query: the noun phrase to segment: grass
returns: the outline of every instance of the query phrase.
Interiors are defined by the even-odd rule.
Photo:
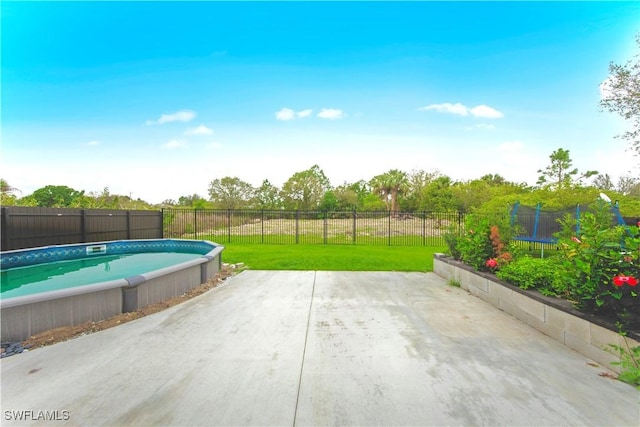
[[[349,271],[404,271],[427,272],[433,270],[433,257],[434,253],[446,251],[444,247],[401,246],[367,246],[345,245],[254,245],[234,243],[224,243],[225,249],[222,255],[223,262],[235,264],[242,261],[249,269],[260,270],[300,270]]]

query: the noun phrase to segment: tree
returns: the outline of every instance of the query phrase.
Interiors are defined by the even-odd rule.
[[[636,155],[640,156],[640,52],[634,56],[635,60],[630,60],[623,64],[610,63],[609,68],[609,77],[600,85],[601,93],[600,107],[608,111],[618,114],[631,123],[631,129],[617,136],[628,141],[631,149]],[[636,37],[636,44],[640,49],[640,33]]]
[[[498,174],[486,174],[481,177],[480,180],[486,183],[491,186],[497,186],[504,185],[508,184],[508,183],[505,178]]]
[[[19,191],[19,190],[9,185],[9,183],[4,179],[0,178],[0,194],[5,195],[9,195],[14,194]]]
[[[402,209],[413,211],[426,209],[424,201],[424,192],[427,186],[441,175],[439,171],[434,171],[428,172],[424,170],[412,170],[408,176],[408,184],[406,192],[401,201]]]
[[[341,185],[336,187],[333,192],[337,201],[337,209],[344,210],[362,209],[362,202],[365,196],[369,191],[366,182],[362,181],[362,180],[354,183],[348,183],[346,182]]]
[[[184,196],[180,196],[177,203],[180,206],[184,206],[196,208],[202,208],[206,206],[206,199],[199,195],[195,193],[190,195]]]
[[[373,177],[370,183],[373,190],[387,203],[387,207],[392,213],[397,214],[398,212],[398,196],[406,191],[408,187],[408,178],[406,173],[397,169],[393,169],[383,174]]]
[[[15,205],[17,200],[15,193],[20,191],[19,190],[9,185],[5,179],[0,179],[0,205],[8,206],[9,205]]]
[[[322,199],[320,203],[319,209],[322,211],[337,211],[339,208],[339,203],[335,193],[333,190],[327,190],[324,194]]]
[[[628,195],[638,197],[640,197],[640,179],[629,176],[623,176],[619,178],[616,188],[618,192],[624,195]]]
[[[213,180],[210,184],[208,191],[210,198],[217,208],[230,209],[236,209],[244,207],[248,204],[253,195],[253,187],[248,183],[236,177],[223,177],[225,178]]]
[[[262,182],[261,186],[255,189],[252,203],[254,207],[261,209],[278,209],[282,205],[280,197],[278,188],[273,185],[266,179]]]
[[[536,172],[543,174],[538,177],[537,184],[554,189],[565,189],[579,183],[582,179],[590,177],[597,174],[597,171],[588,171],[580,176],[577,168],[572,169],[572,162],[569,150],[559,148],[549,156],[551,164],[544,169],[540,169]]]
[[[61,186],[49,185],[36,190],[31,194],[32,198],[36,200],[37,206],[46,207],[71,207],[73,204],[75,199],[84,196],[84,191],[78,191],[67,186]]]
[[[296,173],[285,182],[280,193],[285,207],[289,209],[312,210],[318,208],[324,195],[330,188],[330,182],[318,165],[314,165],[310,169]]]
[[[450,177],[446,176],[439,176],[430,182],[423,190],[423,202],[421,209],[433,212],[445,212],[454,211],[457,209],[456,202],[453,192],[453,183]]]
[[[607,191],[614,190],[615,187],[611,178],[609,174],[599,174],[594,178],[593,182],[593,186],[600,190]]]

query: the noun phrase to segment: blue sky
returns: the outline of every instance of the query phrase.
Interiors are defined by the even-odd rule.
[[[576,168],[610,174],[614,179],[636,168],[638,162],[615,135],[625,130],[625,123],[614,115],[599,111],[599,84],[607,77],[609,61],[624,62],[632,57],[640,24],[639,2],[537,2],[309,2],[228,2],[68,2],[25,3],[1,2],[2,135],[0,175],[25,195],[45,185],[65,185],[89,192],[109,187],[112,193],[127,194],[154,203],[195,193],[205,196],[211,180],[234,175],[257,187],[265,178],[279,187],[294,173],[318,164],[334,185],[371,178],[390,169],[439,171],[455,180],[473,179],[496,172],[511,181],[535,184],[538,169],[545,168],[554,149],[569,149]]]

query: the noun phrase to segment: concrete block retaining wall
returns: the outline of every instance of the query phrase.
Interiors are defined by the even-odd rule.
[[[534,291],[524,290],[496,278],[493,274],[475,271],[470,267],[441,254],[435,254],[434,259],[434,272],[447,280],[453,279],[459,282],[461,287],[483,300],[504,311],[548,336],[607,368],[619,372],[619,368],[609,363],[619,361],[618,357],[603,349],[610,344],[625,346],[623,339],[618,333],[614,325],[595,317],[574,310],[569,302],[550,297],[546,297]],[[640,345],[640,337],[633,333],[629,333],[627,339],[629,346],[634,347]]]

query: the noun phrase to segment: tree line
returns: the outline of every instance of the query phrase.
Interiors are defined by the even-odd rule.
[[[563,208],[593,202],[601,192],[606,192],[611,199],[619,201],[622,215],[640,216],[640,179],[625,175],[615,185],[608,175],[592,171],[582,173],[574,167],[569,150],[558,148],[549,157],[549,166],[538,170],[539,178],[535,186],[508,181],[499,174],[489,174],[469,181],[455,181],[437,171],[415,170],[409,172],[393,169],[365,180],[333,186],[318,164],[295,173],[279,188],[265,179],[260,186],[255,187],[238,177],[226,177],[213,179],[208,186],[208,198],[195,194],[182,196],[177,200],[167,200],[156,206],[139,199],[135,200],[128,196],[111,194],[107,188],[97,193],[88,193],[65,186],[45,186],[24,197],[18,197],[19,192],[2,178],[0,185],[3,205],[91,208],[128,209],[187,208],[206,209],[268,209],[347,211],[386,211],[470,212],[477,209],[499,210],[518,201],[525,205],[541,203],[547,208]]]

